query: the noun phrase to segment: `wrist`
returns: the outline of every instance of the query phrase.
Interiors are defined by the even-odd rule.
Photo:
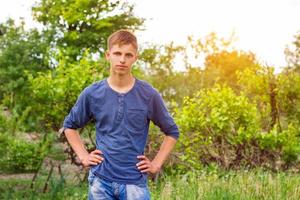
[[[86,159],[89,154],[87,153],[81,153],[83,154],[78,154],[78,157],[81,163],[86,160]]]
[[[160,170],[162,166],[162,165],[154,161],[153,160],[152,165],[155,166],[153,167],[157,169],[157,171],[161,171]]]

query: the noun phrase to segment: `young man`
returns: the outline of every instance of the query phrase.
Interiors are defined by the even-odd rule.
[[[132,75],[131,70],[132,66],[137,59],[137,51],[138,47],[136,38],[131,32],[124,30],[119,30],[111,35],[108,39],[108,49],[106,53],[106,58],[110,63],[110,74],[108,78],[93,84],[83,90],[74,106],[64,121],[64,132],[69,143],[81,161],[84,167],[90,167],[89,182],[89,199],[103,199],[107,200],[111,199],[144,200],[150,199],[150,194],[147,185],[147,177],[148,173],[154,174],[158,172],[177,141],[179,134],[178,128],[167,110],[161,97],[157,91],[145,82],[137,79]],[[144,154],[144,149],[147,139],[150,120],[162,130],[165,134],[164,140],[158,153],[152,161],[147,158]],[[85,148],[76,129],[84,126],[91,118],[95,118],[96,136],[96,150],[89,153]]]

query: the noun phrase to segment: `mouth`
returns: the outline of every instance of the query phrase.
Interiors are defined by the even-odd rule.
[[[116,67],[121,68],[127,68],[127,66],[125,65],[116,65]]]

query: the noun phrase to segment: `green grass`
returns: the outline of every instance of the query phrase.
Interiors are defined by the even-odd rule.
[[[164,181],[157,185],[152,184],[151,186],[153,199],[172,200],[182,199],[201,200],[218,200],[222,199],[235,200],[241,199],[242,200],[282,200],[286,199],[291,200],[300,200],[300,175],[294,174],[265,172],[261,170],[257,170],[255,171],[241,171],[219,172],[203,172],[196,175],[192,173],[181,176],[173,177],[167,177]]]
[[[201,172],[181,175],[163,177],[156,183],[149,181],[152,199],[155,200],[202,200],[258,200],[300,200],[300,174],[284,173],[285,172],[274,173],[261,170],[245,171],[213,171],[205,170]],[[29,190],[30,181],[14,180],[0,180],[0,199],[68,199],[73,200],[78,199],[87,199],[87,184],[76,185],[68,184],[63,180],[52,180],[49,186],[50,190],[46,193],[42,193],[42,181],[36,184],[41,189]]]
[[[9,180],[0,180],[0,199],[5,199],[9,200],[14,199],[30,199],[34,200],[43,199],[64,199],[75,200],[87,199],[87,185],[85,184],[73,185],[75,184],[66,184],[65,180],[61,179],[51,179],[48,186],[50,189],[44,194],[43,191],[45,181],[45,177],[43,177],[42,180],[38,180],[35,185],[34,189],[30,189],[31,180],[15,180],[17,179]]]

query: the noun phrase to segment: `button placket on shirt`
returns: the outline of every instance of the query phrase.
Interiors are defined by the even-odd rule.
[[[118,97],[118,108],[117,121],[120,122],[122,121],[124,113],[124,96],[123,94],[119,94]]]

